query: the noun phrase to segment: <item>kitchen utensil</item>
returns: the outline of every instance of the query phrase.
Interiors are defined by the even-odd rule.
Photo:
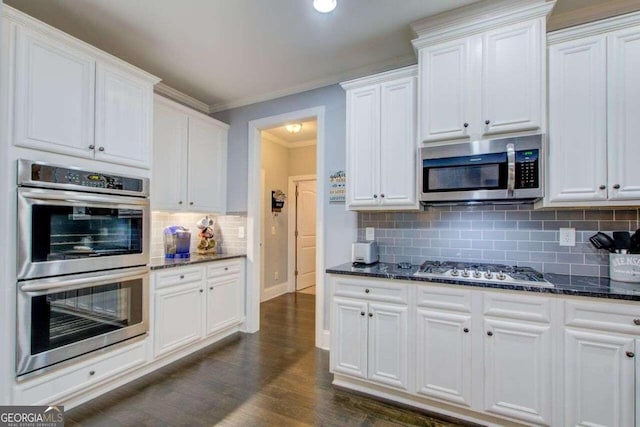
[[[639,229],[631,236],[631,240],[630,253],[635,254],[640,254],[640,229]]]
[[[613,231],[613,237],[615,244],[615,248],[617,253],[626,253],[630,249],[631,243],[631,234],[627,231]]]
[[[615,253],[615,242],[609,235],[599,232],[589,238],[589,240],[595,248],[608,250],[610,252]]]

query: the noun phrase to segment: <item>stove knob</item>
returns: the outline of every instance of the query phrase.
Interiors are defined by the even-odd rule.
[[[465,267],[461,274],[462,277],[469,277],[470,275],[470,273],[468,269],[466,268]]]
[[[458,270],[456,269],[458,268],[454,268],[451,272],[451,276],[457,277],[459,274]]]
[[[474,277],[477,278],[481,278],[482,276],[482,272],[480,270],[476,269],[473,274]]]
[[[504,280],[506,279],[506,275],[501,271],[499,271],[496,276],[497,279],[500,280]]]
[[[493,277],[492,271],[488,270],[487,271],[484,275],[485,278],[488,279],[492,279]]]

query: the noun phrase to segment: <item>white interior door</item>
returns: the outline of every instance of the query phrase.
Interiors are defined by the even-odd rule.
[[[315,285],[316,243],[316,180],[298,181],[296,188],[296,273],[296,290],[307,288]]]

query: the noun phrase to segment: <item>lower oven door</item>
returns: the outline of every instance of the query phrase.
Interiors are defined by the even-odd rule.
[[[106,273],[94,273],[18,282],[16,374],[19,376],[146,333],[148,329],[148,302],[149,272],[147,267],[116,270]]]

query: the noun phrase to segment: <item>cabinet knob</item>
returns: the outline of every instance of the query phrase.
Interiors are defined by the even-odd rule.
[[[365,289],[365,293],[370,293],[370,290],[369,289]]]
[[[365,316],[365,312],[361,312],[361,316]]]
[[[463,124],[464,128],[468,128],[469,127],[469,123],[464,122],[466,123]]]
[[[485,120],[485,125],[489,125],[491,121],[489,120]]]
[[[179,201],[178,204],[181,205],[183,204],[183,201]]]
[[[368,314],[370,318],[373,317],[373,313],[370,313]]]
[[[228,267],[225,267],[224,270],[227,271],[228,271]]]
[[[636,319],[634,319],[633,322],[636,326],[640,326],[640,318]]]
[[[194,205],[194,202],[190,202],[189,205]]]
[[[93,145],[89,145],[88,147],[90,150],[94,150],[95,149],[95,145],[91,144]]]
[[[492,335],[493,337],[493,332],[492,331],[488,331],[487,334],[487,335],[491,337]]]
[[[617,190],[620,189],[621,185],[620,187],[620,184],[616,184],[612,187]]]
[[[184,279],[185,276],[184,275],[180,275],[180,279]]]
[[[213,286],[211,286],[210,285],[209,290],[213,290]]]
[[[600,185],[599,188],[601,190],[605,190],[606,188],[606,186],[604,185]]]
[[[634,358],[635,355],[634,352],[628,351],[626,352],[626,356],[630,358]]]
[[[469,328],[465,328],[463,329],[464,333],[469,333]]]
[[[97,149],[101,152],[104,152],[105,150],[106,149],[102,146]]]
[[[373,197],[375,199],[379,196],[376,194],[374,194]]]
[[[202,293],[204,292],[203,289],[200,289],[199,292]]]
[[[94,370],[90,370],[92,371],[89,371],[89,375],[91,376],[95,375],[95,371]]]

